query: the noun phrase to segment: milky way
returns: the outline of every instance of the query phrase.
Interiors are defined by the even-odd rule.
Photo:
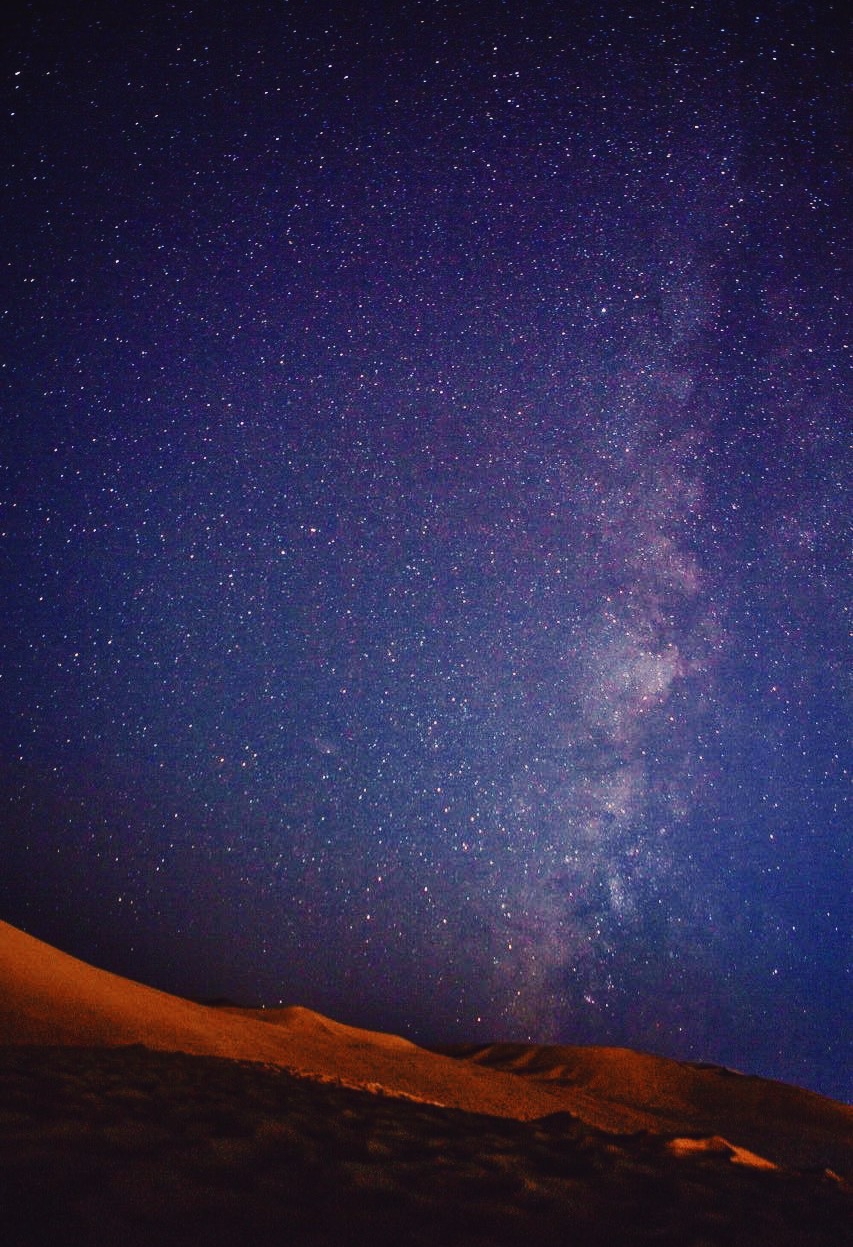
[[[740,1066],[848,1095],[842,1007],[849,960],[849,858],[846,822],[849,387],[845,362],[844,36],[837,7],[743,6],[451,6],[410,3],[384,16],[320,6],[218,6],[215,16],[178,10],[16,8],[2,64],[6,181],[3,349],[1,916],[89,960],[184,995],[303,1003],[347,1020],[434,1041],[478,1037],[621,1043]]]

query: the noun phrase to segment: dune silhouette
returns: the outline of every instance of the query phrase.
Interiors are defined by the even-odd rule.
[[[96,968],[0,921],[0,1043],[102,1046],[140,1044],[153,1049],[258,1062],[349,1086],[473,1112],[527,1120],[567,1111],[596,1128],[625,1133],[640,1130],[673,1135],[720,1134],[776,1163],[853,1173],[853,1110],[817,1094],[780,1083],[618,1048],[497,1044],[428,1051],[400,1037],[351,1027],[299,1006],[264,1010],[199,1005]]]
[[[850,1212],[852,1109],[798,1088],[624,1049],[504,1044],[426,1050],[398,1036],[349,1027],[301,1006],[261,1010],[196,1004],[98,969],[0,921],[0,1206],[11,1247],[62,1241],[225,1245],[249,1236],[257,1245],[283,1241],[516,1245],[535,1239],[540,1247],[564,1242],[568,1217],[578,1244],[775,1243],[799,1247],[839,1241]]]
[[[69,1045],[80,1047],[142,1044],[152,1049],[259,1062],[356,1087],[472,1111],[524,1119],[537,1117],[564,1106],[559,1093],[548,1087],[523,1083],[512,1075],[486,1070],[427,1051],[399,1037],[345,1026],[303,1007],[263,1010],[212,1007],[192,1003],[90,966],[5,923],[0,923],[0,1043]]]

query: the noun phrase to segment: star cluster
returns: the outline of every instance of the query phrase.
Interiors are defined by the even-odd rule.
[[[449,5],[408,2],[390,9],[316,4],[181,6],[15,6],[2,61],[6,259],[2,289],[3,476],[0,481],[2,916],[94,962],[188,996],[306,1004],[346,1020],[434,1041],[468,1037],[618,1043],[729,1063],[849,1097],[843,1018],[849,955],[849,857],[846,822],[849,381],[845,353],[844,31],[835,5]]]

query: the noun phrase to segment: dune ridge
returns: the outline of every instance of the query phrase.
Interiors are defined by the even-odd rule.
[[[318,1080],[471,1112],[524,1121],[568,1113],[599,1129],[624,1134],[640,1131],[690,1139],[724,1137],[733,1149],[743,1149],[775,1165],[824,1168],[853,1175],[853,1109],[807,1091],[758,1078],[730,1076],[729,1072],[617,1048],[493,1044],[428,1051],[401,1037],[346,1026],[300,1006],[258,1010],[196,1004],[95,968],[0,920],[0,1044],[120,1047],[139,1044],[156,1050],[226,1058],[269,1065]]]
[[[142,1044],[153,1049],[253,1061],[277,1066],[309,1076],[470,1111],[524,1119],[534,1118],[565,1107],[559,1095],[547,1087],[521,1084],[511,1075],[477,1068],[425,1050],[400,1037],[349,1027],[299,1006],[273,1010],[219,1008],[192,1003],[91,966],[7,924],[0,921],[0,1043],[85,1046]]]

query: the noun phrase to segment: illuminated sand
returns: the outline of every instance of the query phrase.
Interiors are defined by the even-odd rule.
[[[151,1048],[267,1063],[353,1086],[395,1094],[466,1110],[529,1119],[569,1107],[559,1089],[519,1080],[511,1074],[495,1073],[425,1051],[401,1038],[346,1027],[300,1007],[264,1011],[220,1009],[194,1004],[92,967],[0,922],[0,1043],[71,1044],[77,1046],[143,1044]]]
[[[0,921],[0,1043],[63,1044],[81,1046],[141,1044],[154,1049],[261,1062],[350,1085],[454,1108],[527,1120],[563,1110],[605,1130],[724,1134],[734,1142],[783,1163],[822,1166],[829,1154],[836,1167],[853,1171],[849,1152],[838,1141],[853,1134],[853,1110],[807,1091],[760,1079],[747,1078],[623,1049],[496,1045],[451,1051],[471,1059],[461,1060],[426,1051],[399,1037],[351,1028],[299,1007],[268,1010],[223,1009],[194,1004],[90,966]]]
[[[102,972],[0,922],[0,1200],[13,1247],[57,1241],[192,1244],[341,1242],[507,1245],[562,1243],[772,1243],[801,1247],[838,1241],[851,1214],[850,1191],[840,1174],[850,1174],[853,1110],[796,1088],[618,1049],[502,1045],[456,1050],[454,1056],[425,1051],[398,1037],[349,1028],[299,1007],[264,1011],[206,1008]]]

